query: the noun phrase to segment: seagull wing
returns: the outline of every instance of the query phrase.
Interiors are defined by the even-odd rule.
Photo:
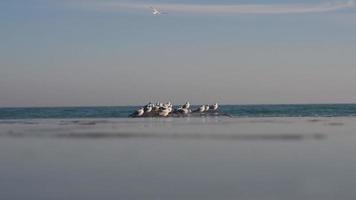
[[[160,12],[156,9],[157,8],[151,7],[149,8],[151,8],[153,12],[158,13]]]

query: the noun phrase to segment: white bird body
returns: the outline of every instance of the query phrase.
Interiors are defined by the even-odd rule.
[[[153,7],[149,7],[152,9],[152,13],[153,15],[157,15],[166,14],[165,12],[161,12],[161,11]]]
[[[205,112],[209,111],[209,105],[205,105],[204,108],[205,106]]]
[[[164,117],[168,116],[170,112],[169,111],[167,108],[161,107],[159,110],[158,115],[162,117]]]
[[[152,111],[152,107],[151,106],[147,106],[145,109],[145,113],[148,113]]]
[[[179,107],[181,108],[178,108],[177,112],[183,114],[188,114],[189,113],[189,109],[183,107]]]
[[[153,8],[153,13],[154,15],[161,14],[157,9]]]
[[[212,105],[211,108],[212,110],[216,111],[218,108],[218,103],[216,103]]]
[[[184,108],[189,109],[190,105],[190,104],[191,103],[187,102],[181,107]]]
[[[155,105],[154,107],[153,105],[153,111],[157,112],[159,110],[159,106]]]
[[[136,116],[139,117],[143,115],[144,113],[144,108],[141,108],[136,111]]]
[[[201,113],[205,111],[205,106],[203,105],[202,104],[199,108],[199,112]]]

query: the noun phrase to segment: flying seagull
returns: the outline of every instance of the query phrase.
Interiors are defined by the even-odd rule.
[[[155,15],[168,14],[166,12],[162,12],[159,10],[153,7],[149,7],[152,9],[152,14]]]

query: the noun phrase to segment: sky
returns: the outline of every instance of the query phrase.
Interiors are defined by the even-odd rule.
[[[176,104],[181,104],[188,100],[193,104],[205,104],[217,102],[221,104],[283,104],[306,103],[356,103],[356,5],[350,0],[273,0],[269,1],[255,0],[192,0],[188,1],[166,0],[135,1],[111,0],[5,0],[0,2],[0,107],[57,106],[96,106],[141,105],[151,101],[171,101]],[[151,14],[150,5],[168,14],[156,15]]]

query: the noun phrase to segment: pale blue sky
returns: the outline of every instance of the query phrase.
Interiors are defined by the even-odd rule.
[[[348,6],[348,0],[282,1],[235,1],[231,0],[209,1],[171,1],[72,0],[0,0],[0,106],[49,106],[130,105],[143,104],[149,101],[170,101],[183,104],[187,99],[196,104],[217,102],[231,104],[310,103],[345,103],[356,102],[356,6]],[[153,16],[146,5],[153,5],[168,11],[167,15]],[[235,6],[233,11],[226,9],[225,5]],[[280,9],[284,9],[283,13],[276,14]],[[247,9],[246,4],[253,7]]]

